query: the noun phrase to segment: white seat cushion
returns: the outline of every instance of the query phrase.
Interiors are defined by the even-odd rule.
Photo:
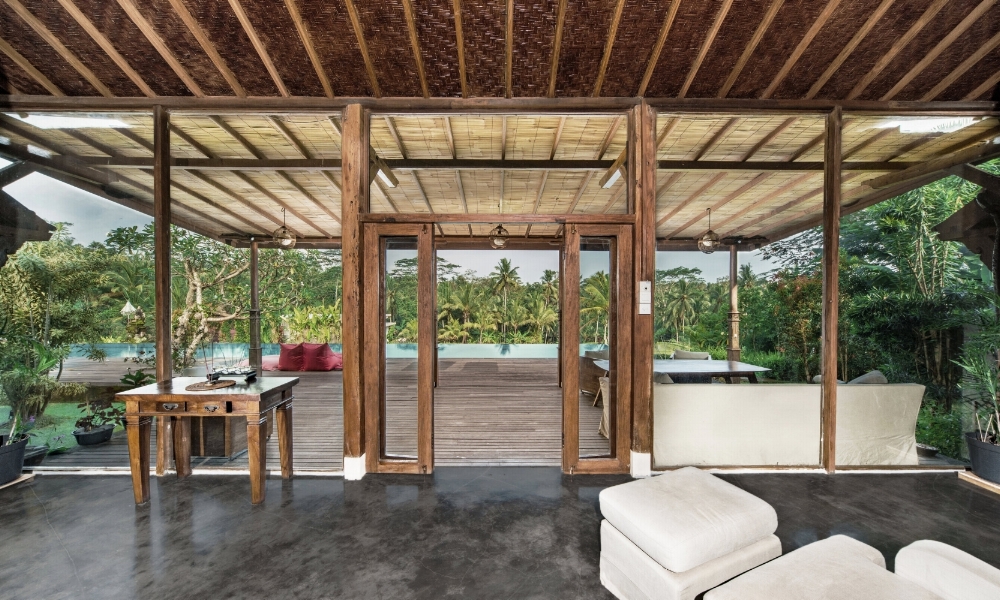
[[[938,600],[937,596],[915,584],[886,570],[884,559],[878,550],[846,536],[838,535],[805,546],[746,573],[723,585],[708,592],[704,600],[784,600],[788,599],[841,600],[876,599],[883,600]]]
[[[741,489],[695,467],[688,467],[647,479],[635,481],[605,489],[599,495],[602,514],[614,527],[663,567],[676,573],[683,572],[752,544],[773,534],[777,527],[777,515],[769,504]]]
[[[901,549],[896,556],[895,567],[896,574],[947,600],[984,600],[988,598],[1000,598],[1000,570],[961,550],[940,542],[929,540],[920,540]]]

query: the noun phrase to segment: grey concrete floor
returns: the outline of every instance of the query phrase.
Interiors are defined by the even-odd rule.
[[[552,468],[439,468],[433,476],[368,476],[358,483],[328,478],[269,479],[266,504],[250,506],[248,479],[234,476],[196,476],[183,481],[153,478],[151,503],[135,507],[128,477],[39,476],[32,484],[0,491],[0,598],[610,598],[598,580],[599,533],[598,493],[603,488],[629,479],[621,476],[564,476]],[[784,552],[836,533],[844,533],[876,546],[891,560],[898,548],[920,538],[945,540],[1000,567],[1000,498],[958,481],[954,474],[886,475],[834,475],[770,474],[724,476],[730,481],[767,500],[776,508]]]

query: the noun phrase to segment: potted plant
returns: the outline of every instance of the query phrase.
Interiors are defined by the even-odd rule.
[[[977,430],[965,434],[973,472],[985,480],[1000,484],[1000,413],[1000,382],[998,368],[998,358],[1000,354],[1000,322],[994,314],[982,319],[981,329],[966,341],[961,360],[955,362],[968,374],[962,388],[964,397],[971,402]]]
[[[116,424],[120,422],[124,414],[124,410],[113,403],[112,397],[105,397],[93,400],[87,400],[79,404],[79,408],[84,409],[84,414],[75,423],[77,429],[72,433],[80,446],[94,445],[106,442],[111,439]]]

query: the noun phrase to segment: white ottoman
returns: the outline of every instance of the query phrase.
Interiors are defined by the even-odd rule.
[[[901,549],[897,554],[895,562],[895,573],[899,576],[913,582],[947,600],[984,600],[988,598],[1000,598],[1000,570],[961,550],[940,542],[929,540],[920,540]]]
[[[650,478],[631,482],[603,490],[600,494],[600,507],[605,520],[601,525],[601,547],[600,570],[602,584],[618,598],[624,600],[687,600],[781,554],[780,541],[773,534],[777,526],[777,517],[772,507],[762,500],[693,466]]]
[[[878,550],[846,536],[838,535],[808,545],[752,570],[723,585],[708,592],[704,600],[795,600],[807,598],[818,600],[856,600],[864,598],[877,598],[881,600],[939,600],[938,596],[919,586],[886,570],[884,559]]]

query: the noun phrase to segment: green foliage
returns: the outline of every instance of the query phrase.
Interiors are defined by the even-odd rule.
[[[127,373],[120,378],[120,382],[133,388],[141,387],[155,381],[155,376],[146,372],[142,369],[138,369],[133,373],[130,367]]]
[[[960,417],[954,410],[948,411],[939,403],[932,401],[925,401],[921,407],[918,416],[916,430],[916,441],[925,444],[939,448],[940,454],[957,459],[961,459],[964,445],[962,437],[962,426]]]
[[[120,403],[113,402],[111,396],[107,396],[82,402],[76,407],[83,410],[83,415],[75,421],[75,427],[82,432],[87,432],[107,424],[117,424],[125,414],[124,406]]]

